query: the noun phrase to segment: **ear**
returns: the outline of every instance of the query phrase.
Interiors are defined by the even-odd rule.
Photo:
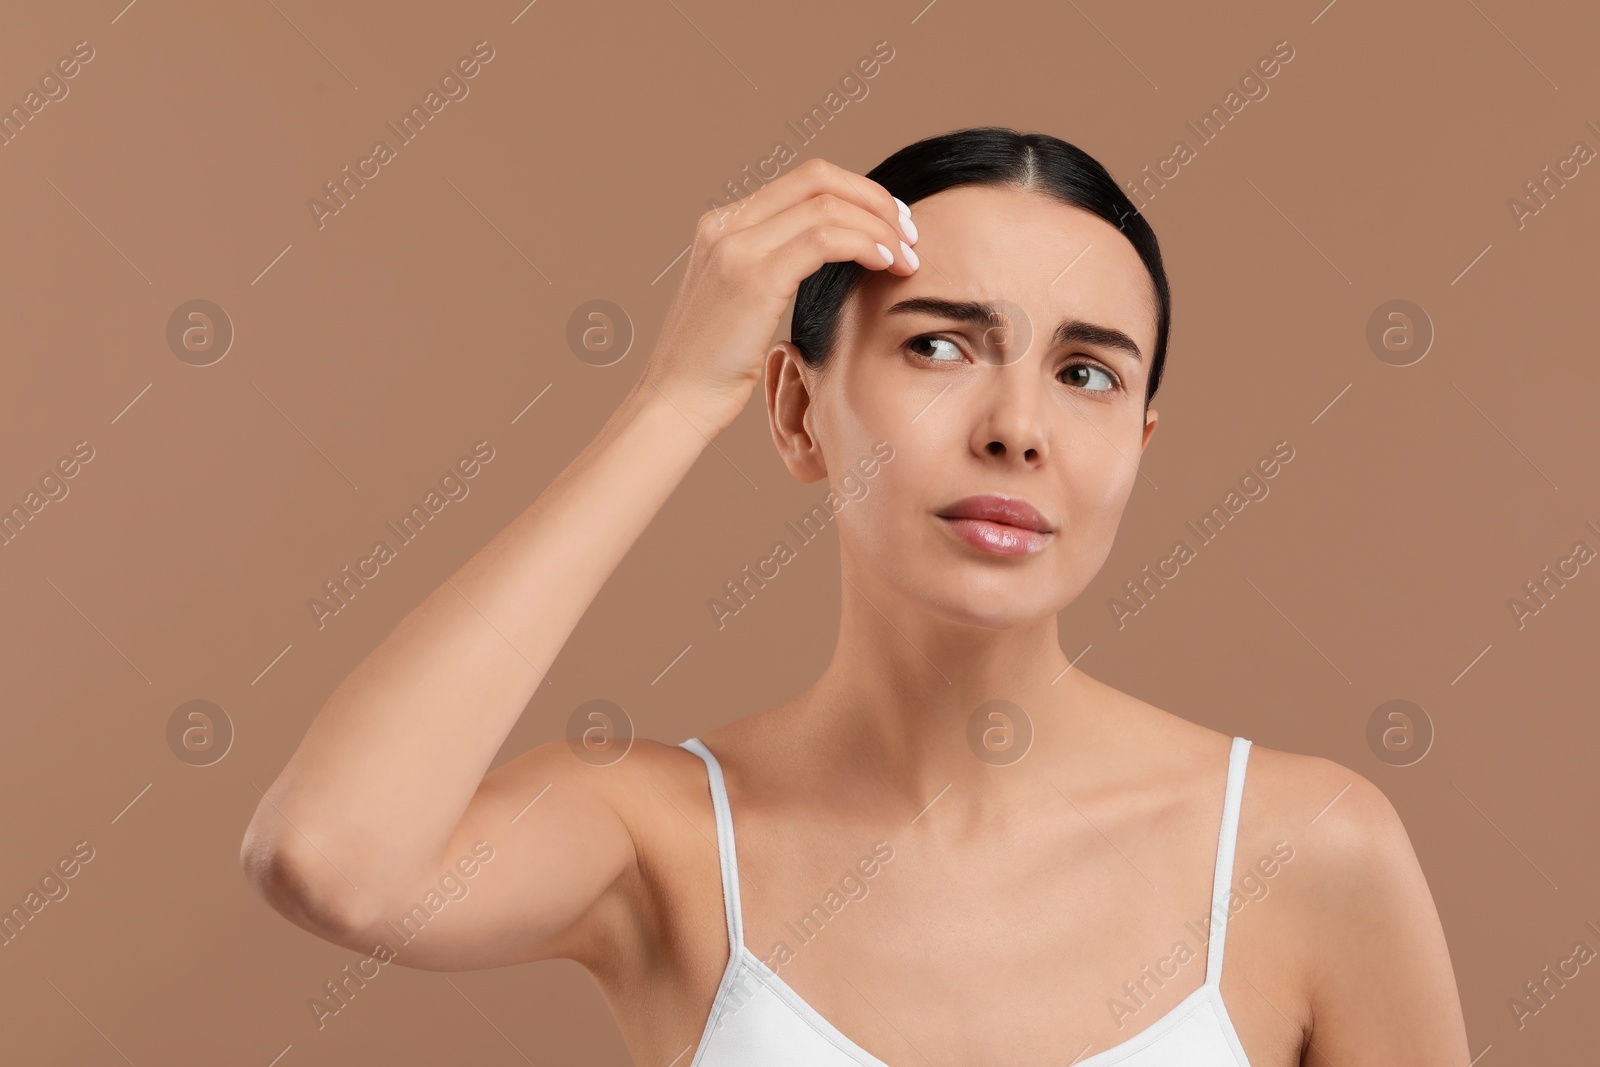
[[[770,427],[776,447],[790,473],[803,482],[813,482],[826,477],[826,469],[820,448],[811,433],[811,387],[816,375],[805,363],[800,350],[789,341],[777,341],[768,352],[765,367],[765,391]]]
[[[1158,412],[1153,409],[1147,409],[1146,414],[1146,420],[1141,443],[1141,452],[1147,447],[1150,439],[1155,429],[1158,417]]]

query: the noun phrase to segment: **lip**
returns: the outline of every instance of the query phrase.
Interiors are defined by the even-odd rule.
[[[948,529],[966,543],[982,551],[998,555],[1023,556],[1041,551],[1053,535],[1053,529],[1041,513],[1024,499],[991,494],[980,494],[962,499],[938,512],[937,516]]]

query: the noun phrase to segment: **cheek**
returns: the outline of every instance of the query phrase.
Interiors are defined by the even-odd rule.
[[[836,378],[833,389],[820,394],[815,402],[813,430],[829,469],[829,486],[841,498],[849,496],[839,486],[840,478],[848,472],[856,484],[853,498],[838,515],[842,524],[859,528],[886,528],[913,519],[919,508],[932,508],[916,495],[940,497],[948,478],[949,463],[940,466],[936,457],[949,455],[950,441],[941,437],[942,430],[931,416],[913,420],[917,410],[903,391],[868,382],[867,375],[856,369],[842,388]]]
[[[832,432],[844,438],[864,438],[868,448],[877,440],[887,440],[898,453],[916,448],[948,447],[952,426],[944,425],[952,416],[954,388],[944,395],[951,382],[941,374],[917,372],[906,365],[905,358],[887,343],[875,339],[867,351],[849,351],[835,368],[833,378],[823,380],[815,401]]]
[[[886,430],[876,438],[867,433],[844,444],[852,450],[839,453],[847,463],[870,455],[878,461],[873,477],[867,478],[857,468],[858,499],[848,501],[836,517],[842,551],[866,563],[870,570],[898,577],[898,583],[918,584],[910,575],[921,562],[933,557],[939,546],[933,535],[940,533],[927,517],[941,497],[942,476],[936,465],[928,460],[928,454],[906,440],[904,431],[894,436]],[[872,453],[872,444],[885,440],[893,449],[892,458],[884,462]]]
[[[1137,451],[1117,450],[1104,440],[1094,461],[1078,474],[1071,489],[1089,514],[1107,519],[1114,524],[1118,521],[1140,477]]]
[[[1078,440],[1078,458],[1063,477],[1063,499],[1066,503],[1067,522],[1072,534],[1066,564],[1098,569],[1108,556],[1129,500],[1141,475],[1137,466],[1139,454],[1137,449],[1118,448],[1098,434],[1093,434],[1094,443]]]

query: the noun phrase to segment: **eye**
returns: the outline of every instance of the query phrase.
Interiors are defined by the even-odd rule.
[[[1093,392],[1106,392],[1118,388],[1116,381],[1105,369],[1096,364],[1083,362],[1074,363],[1063,369],[1063,380],[1086,391]],[[1096,373],[1106,383],[1102,385],[1088,385]]]
[[[963,358],[960,348],[953,342],[945,338],[931,335],[920,335],[909,340],[906,344],[906,348],[915,352],[920,358],[942,362],[959,361]],[[931,355],[919,350],[920,346],[925,345],[944,345],[948,351],[945,355]]]

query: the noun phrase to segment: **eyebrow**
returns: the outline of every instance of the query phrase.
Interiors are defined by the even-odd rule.
[[[955,301],[934,297],[916,297],[898,301],[887,309],[886,314],[927,314],[970,323],[987,328],[1005,328],[1008,324],[1006,318],[994,305],[979,301]],[[1077,319],[1065,319],[1058,324],[1051,339],[1052,346],[1078,344],[1084,344],[1125,352],[1137,361],[1142,361],[1142,354],[1138,345],[1130,336],[1121,330]]]

